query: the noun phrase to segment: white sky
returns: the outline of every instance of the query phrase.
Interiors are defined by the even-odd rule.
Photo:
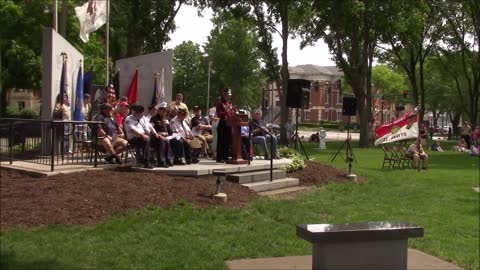
[[[201,48],[207,41],[207,39],[213,26],[212,22],[210,21],[213,11],[210,9],[203,11],[203,17],[198,17],[196,7],[183,5],[180,9],[175,19],[177,29],[174,33],[170,35],[171,40],[166,45],[166,49],[173,49],[176,45],[180,44],[184,41],[190,40],[201,45]],[[331,59],[327,45],[320,40],[316,46],[310,46],[300,50],[299,46],[301,41],[298,37],[297,39],[289,39],[288,46],[288,56],[289,66],[292,66],[304,64],[311,64],[325,66],[330,66],[335,65]],[[282,41],[278,33],[274,33],[274,47],[277,47],[278,57],[281,64],[281,49]]]

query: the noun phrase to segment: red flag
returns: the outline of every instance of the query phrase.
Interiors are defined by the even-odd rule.
[[[411,112],[390,123],[383,125],[376,129],[377,138],[378,138],[375,142],[375,146],[382,144],[409,139],[416,138],[418,135],[418,129],[417,116],[416,112]]]
[[[137,100],[138,84],[138,69],[136,70],[130,85],[127,92],[128,102],[130,104],[135,104]]]

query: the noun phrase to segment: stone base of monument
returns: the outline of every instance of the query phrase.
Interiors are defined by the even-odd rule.
[[[357,175],[353,174],[346,174],[345,177],[349,180],[355,182],[357,182]]]
[[[297,235],[311,243],[312,243],[312,269],[407,269],[408,238],[415,237],[423,237],[423,228],[418,226],[400,222],[367,222],[365,223],[329,224],[311,224],[297,225]]]
[[[218,202],[225,203],[227,202],[227,194],[223,193],[218,193],[213,196],[214,200]]]

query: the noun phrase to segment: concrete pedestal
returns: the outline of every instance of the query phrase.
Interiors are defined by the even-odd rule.
[[[364,223],[330,224],[308,224],[297,225],[297,236],[298,236],[312,243],[313,252],[312,259],[312,269],[407,269],[408,238],[413,237],[423,237],[423,228],[418,226],[400,222],[366,222]]]
[[[407,248],[408,244],[407,240],[397,240],[395,241],[378,241],[356,242],[348,242],[317,244],[313,244],[312,268],[315,269],[398,269],[407,269]]]
[[[227,194],[223,193],[218,193],[213,196],[213,197],[215,201],[219,202],[226,203],[227,199]]]

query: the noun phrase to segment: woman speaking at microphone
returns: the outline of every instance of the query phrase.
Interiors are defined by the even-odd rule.
[[[235,111],[232,105],[231,100],[232,93],[231,88],[227,87],[223,89],[221,99],[216,105],[216,110],[219,121],[217,129],[218,140],[217,143],[217,156],[216,161],[221,163],[226,162],[230,154],[231,144],[231,127],[227,126],[227,120],[235,114]]]

